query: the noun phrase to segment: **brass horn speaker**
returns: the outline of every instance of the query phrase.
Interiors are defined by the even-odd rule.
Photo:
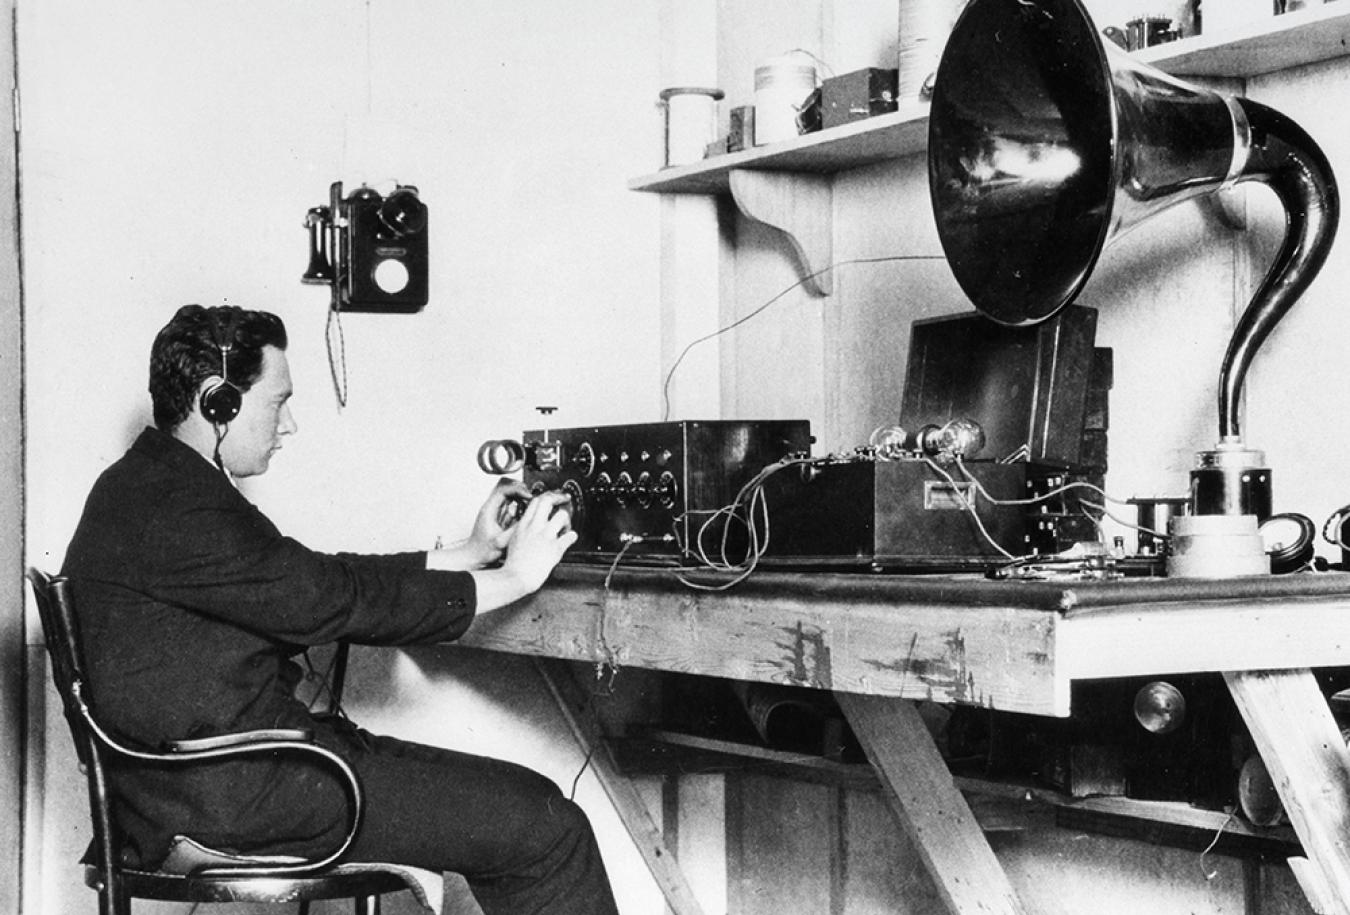
[[[1239,319],[1222,364],[1218,393],[1220,450],[1241,450],[1238,407],[1243,381],[1254,353],[1320,270],[1337,229],[1339,206],[1334,176],[1323,153],[1296,123],[1266,106],[1192,85],[1134,60],[1113,45],[1105,44],[1078,0],[971,0],[952,30],[937,73],[930,112],[928,159],[931,198],[939,237],[957,281],[978,310],[996,321],[1016,326],[1048,319],[1078,296],[1106,244],[1150,216],[1177,203],[1245,181],[1265,182],[1282,202],[1287,218],[1286,237],[1268,273]],[[1246,513],[1234,504],[1197,508],[1198,513]]]

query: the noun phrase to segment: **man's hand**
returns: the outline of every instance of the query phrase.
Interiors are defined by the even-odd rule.
[[[537,495],[529,503],[511,531],[511,541],[507,549],[503,568],[520,576],[531,592],[538,588],[561,559],[566,550],[576,541],[578,534],[571,529],[570,496],[560,492],[545,492]]]
[[[501,559],[514,535],[516,512],[513,502],[529,502],[532,493],[524,482],[503,478],[498,482],[478,512],[473,528],[466,545],[471,555],[478,557],[479,562],[473,567],[483,567]]]
[[[477,587],[477,605],[479,614],[511,603],[538,590],[578,536],[570,527],[570,496],[560,492],[544,492],[531,499],[518,520],[509,530],[505,558],[500,568],[473,572]]]
[[[501,560],[514,535],[514,525],[517,515],[516,505],[529,502],[531,495],[530,489],[523,482],[504,478],[498,481],[477,513],[471,533],[468,538],[428,552],[427,566],[432,569],[470,571],[484,568]]]

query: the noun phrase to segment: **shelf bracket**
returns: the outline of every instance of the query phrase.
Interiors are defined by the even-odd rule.
[[[740,212],[747,218],[776,229],[785,234],[797,258],[799,272],[805,288],[815,296],[828,296],[833,292],[832,261],[832,181],[829,176],[791,172],[731,169],[728,176],[732,196]]]

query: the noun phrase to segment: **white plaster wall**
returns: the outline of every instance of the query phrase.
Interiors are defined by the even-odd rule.
[[[56,569],[89,486],[149,419],[145,363],[153,334],[183,302],[228,303],[275,310],[289,325],[299,433],[247,493],[287,532],[316,547],[379,551],[417,548],[462,535],[491,483],[473,463],[479,443],[539,425],[535,405],[557,405],[552,425],[655,420],[658,408],[658,200],[626,191],[625,180],[660,164],[659,25],[655,0],[589,0],[437,3],[430,0],[140,1],[112,4],[42,0],[19,3],[28,421],[28,561]],[[422,666],[392,651],[355,671],[350,691],[368,726],[410,737],[489,749],[570,780],[581,762],[528,667],[462,662],[436,652]],[[330,181],[387,187],[394,179],[419,186],[430,210],[432,303],[414,316],[349,315],[343,319],[349,404],[338,409],[325,352],[326,291],[299,283],[307,259],[306,209],[327,202]],[[27,911],[73,911],[93,904],[74,863],[88,837],[81,797],[73,797],[60,717],[49,711],[43,740],[33,746],[30,846],[43,852],[28,868]],[[583,779],[578,794],[597,824],[626,912],[652,911],[652,885],[595,786]],[[45,677],[34,653],[32,677]]]

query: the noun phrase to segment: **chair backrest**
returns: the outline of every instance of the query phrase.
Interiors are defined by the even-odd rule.
[[[91,726],[90,696],[77,619],[68,581],[62,577],[49,575],[31,567],[27,574],[39,612],[52,674],[81,764],[87,777],[97,860],[109,884],[114,878],[114,840],[108,788],[101,744]]]
[[[62,702],[64,712],[83,765],[89,765],[82,736],[84,728],[76,695],[84,693],[85,672],[82,651],[79,643],[78,626],[69,595],[68,582],[62,578],[50,576],[38,569],[29,569],[27,576],[32,588],[39,613],[53,679]]]

